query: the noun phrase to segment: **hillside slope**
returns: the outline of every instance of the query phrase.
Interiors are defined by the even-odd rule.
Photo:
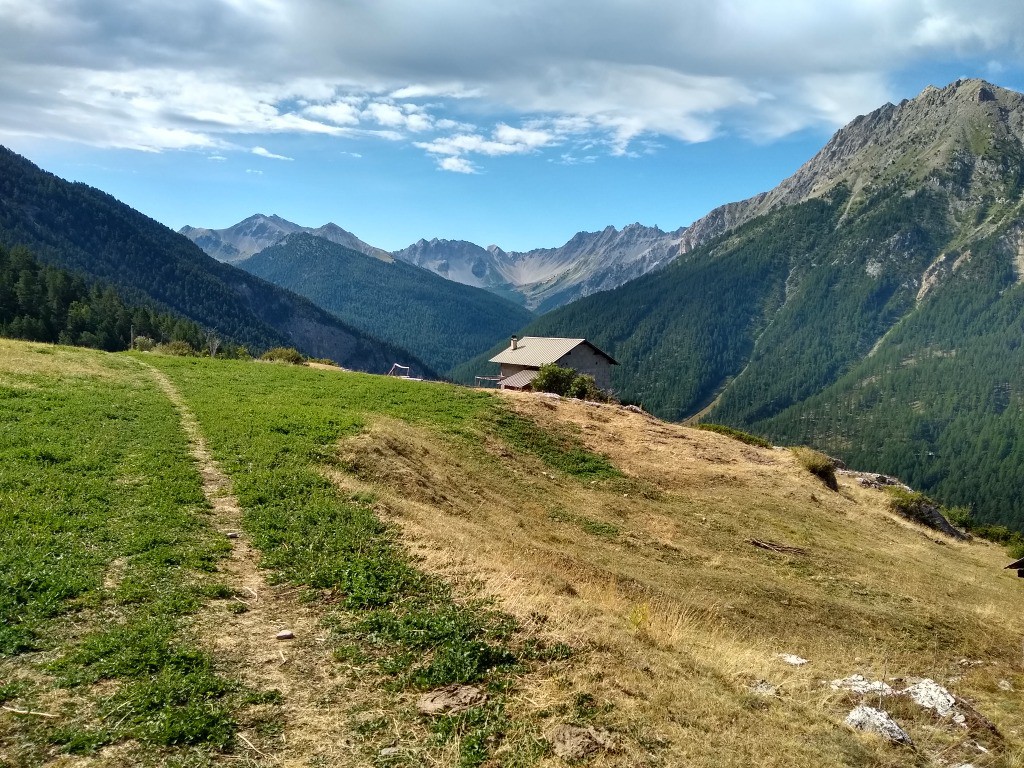
[[[311,234],[297,233],[249,258],[236,263],[237,267],[304,296],[360,330],[409,350],[437,371],[444,371],[490,347],[496,340],[506,338],[531,320],[532,314],[524,308],[481,289],[446,280],[428,271],[397,260],[389,264]]]
[[[443,385],[292,366],[104,353],[0,340],[0,400],[15,417],[0,438],[0,453],[17,514],[1,516],[0,581],[0,760],[31,765],[85,752],[94,765],[219,763],[368,765],[393,754],[412,764],[555,766],[552,731],[567,725],[592,727],[604,742],[590,758],[592,765],[920,766],[943,764],[1014,768],[1024,749],[1018,607],[1021,587],[1002,548],[980,541],[958,542],[889,513],[885,494],[843,474],[832,492],[783,449],[759,448],[621,408],[525,395],[501,396]],[[900,690],[925,677],[959,697],[943,717],[904,696],[861,695],[829,685],[857,673]],[[886,709],[908,731],[915,747],[897,747],[845,727],[845,716],[861,702]],[[431,718],[416,711],[421,694],[456,682],[477,685],[486,696],[460,715]],[[55,515],[47,485],[61,488],[61,514]],[[797,654],[808,663],[792,667],[778,654]],[[274,640],[284,621],[294,639]]]
[[[624,364],[615,371],[619,393],[670,419],[697,414],[792,441],[812,443],[876,470],[907,477],[950,503],[971,504],[980,518],[1024,529],[1024,501],[1013,490],[1018,474],[1011,457],[1024,442],[1018,372],[1024,368],[1024,353],[1016,341],[1024,318],[1021,251],[1024,197],[1024,96],[978,81],[963,81],[859,118],[837,133],[824,149],[778,189],[730,208],[727,224],[750,219],[717,235],[707,219],[708,240],[657,273],[550,313],[524,329],[524,333],[589,337]],[[986,438],[981,444],[973,439],[983,422]],[[908,361],[933,361],[908,372]]]
[[[384,372],[397,359],[409,360],[425,371],[412,354],[362,334],[303,298],[211,258],[186,239],[97,189],[59,179],[5,148],[0,148],[0,243],[28,246],[39,259],[89,278],[99,279],[117,287],[126,300],[171,310],[257,350],[277,345],[295,346],[310,356],[329,357],[349,367]]]

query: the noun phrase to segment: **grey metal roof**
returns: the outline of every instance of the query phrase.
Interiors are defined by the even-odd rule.
[[[521,389],[529,384],[539,375],[539,371],[535,369],[526,369],[511,375],[501,380],[499,386],[504,388]]]
[[[509,347],[491,359],[490,362],[537,367],[550,363],[556,362],[581,344],[587,344],[596,352],[610,361],[614,365],[618,364],[612,357],[585,339],[580,338],[574,339],[551,337],[533,337],[527,336],[518,340],[516,349]]]

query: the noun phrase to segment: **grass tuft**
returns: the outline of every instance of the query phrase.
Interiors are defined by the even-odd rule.
[[[834,460],[824,454],[807,447],[796,447],[791,449],[794,455],[802,466],[812,474],[820,478],[829,490],[838,491],[838,483],[835,472],[836,468]]]
[[[725,425],[712,423],[699,423],[694,425],[696,429],[713,432],[727,436],[749,445],[765,448],[773,448],[772,443],[766,439]]]

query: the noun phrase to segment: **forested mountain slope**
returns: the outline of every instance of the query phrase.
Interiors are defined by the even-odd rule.
[[[443,371],[491,346],[495,340],[507,337],[531,320],[532,314],[522,307],[482,289],[446,280],[429,271],[398,260],[388,263],[311,234],[297,233],[289,236],[282,242],[238,263],[237,267],[305,296],[350,324],[375,336],[410,350],[436,370]]]
[[[0,244],[28,246],[40,260],[92,279],[99,279],[117,287],[127,301],[169,309],[256,350],[276,345],[294,346],[309,355],[332,358],[345,366],[383,372],[397,359],[414,359],[411,355],[353,329],[304,298],[213,259],[182,236],[102,192],[83,184],[67,182],[42,170],[20,156],[0,146]]]
[[[842,129],[817,156],[777,189],[730,208],[730,222],[754,217],[702,244],[661,271],[547,314],[525,329],[528,334],[586,336],[624,363],[614,372],[620,394],[661,415],[680,420],[710,406],[704,418],[762,432],[781,441],[811,443],[865,467],[900,475],[949,502],[971,504],[980,518],[1024,527],[1024,501],[1017,492],[1024,434],[1023,286],[1024,96],[979,81],[959,81],[941,90],[930,88],[912,101],[886,106]]]
[[[155,312],[151,308],[127,305],[112,287],[96,283],[88,285],[85,280],[62,269],[41,263],[24,247],[9,249],[0,244],[0,337],[96,348],[108,351],[126,350],[132,344],[133,338],[144,337],[156,342],[184,341],[196,349],[206,347],[208,336],[199,325],[175,314]]]

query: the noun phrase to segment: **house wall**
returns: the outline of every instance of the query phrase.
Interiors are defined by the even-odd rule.
[[[500,375],[504,378],[527,369],[537,370],[537,368],[527,366],[502,363],[500,367]]]
[[[502,363],[500,374],[502,378],[502,382],[499,383],[499,388],[503,389],[507,388],[504,382],[506,378],[524,370],[539,370],[535,367]]]
[[[598,387],[609,392],[612,388],[611,377],[611,365],[606,358],[596,353],[586,344],[581,344],[555,362],[560,366],[574,369],[579,373],[593,376]]]

